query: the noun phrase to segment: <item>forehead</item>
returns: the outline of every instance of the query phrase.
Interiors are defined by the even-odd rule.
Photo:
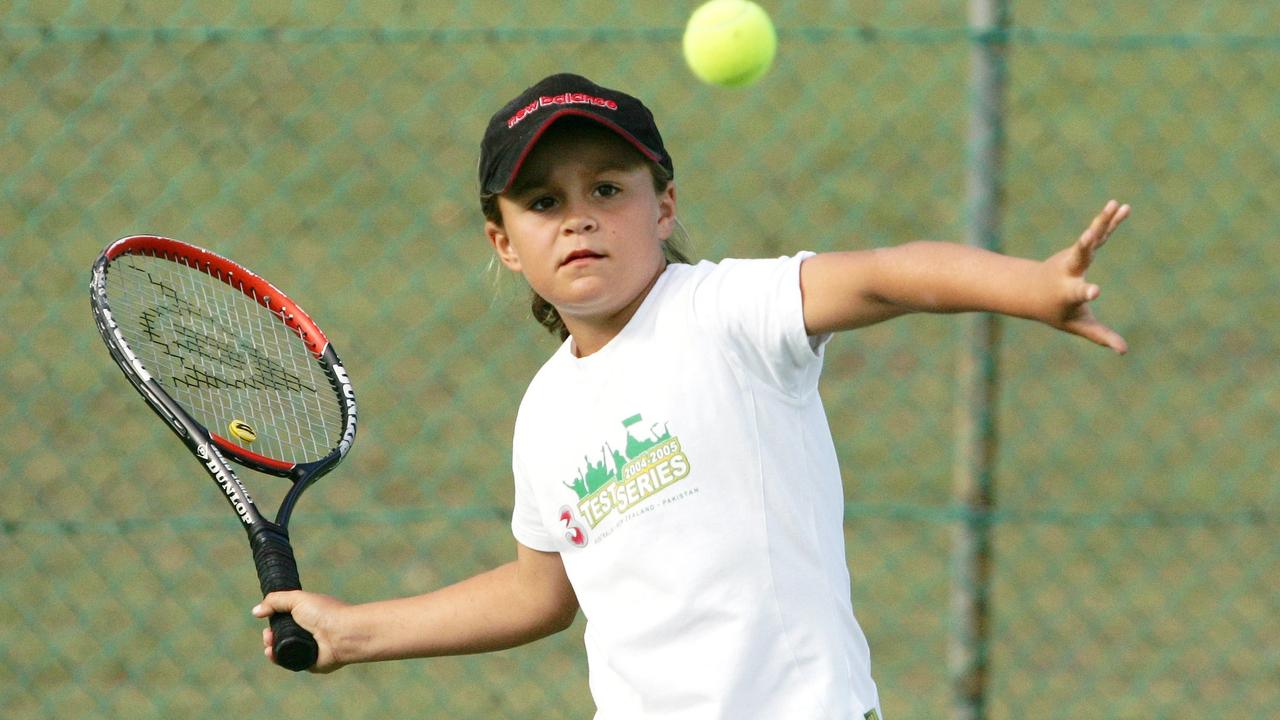
[[[523,164],[510,190],[515,192],[522,188],[546,182],[557,168],[572,166],[596,170],[628,170],[644,166],[646,159],[639,151],[612,131],[594,122],[572,118],[565,118],[551,125],[538,140]]]

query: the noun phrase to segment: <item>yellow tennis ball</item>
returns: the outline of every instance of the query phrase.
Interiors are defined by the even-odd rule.
[[[690,17],[683,36],[683,51],[687,64],[696,76],[706,82],[728,87],[740,87],[751,84],[764,75],[771,65],[777,49],[776,31],[767,13],[757,4],[748,0],[710,0],[696,9]]]

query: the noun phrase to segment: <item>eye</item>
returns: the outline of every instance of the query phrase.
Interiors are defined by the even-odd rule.
[[[596,187],[596,194],[606,198],[615,196],[621,192],[621,188],[613,183],[603,183]]]
[[[555,206],[556,202],[555,198],[549,195],[545,195],[536,197],[528,203],[528,208],[533,211],[540,212],[548,210]]]

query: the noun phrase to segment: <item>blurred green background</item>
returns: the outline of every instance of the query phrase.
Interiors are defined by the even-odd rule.
[[[695,3],[476,2],[11,1],[0,8],[0,293],[4,490],[0,510],[0,717],[591,717],[580,629],[497,655],[351,667],[331,676],[290,675],[260,658],[254,572],[245,540],[218,492],[130,389],[97,339],[86,300],[89,263],[110,240],[136,232],[170,235],[234,257],[288,290],[326,329],[350,370],[362,411],[361,433],[349,460],[304,497],[291,527],[305,586],[356,602],[424,592],[511,559],[509,433],[524,385],[556,344],[529,319],[523,281],[491,268],[476,197],[475,160],[485,121],[500,104],[548,72],[571,70],[642,97],[654,110],[675,160],[681,215],[699,259],[870,247],[920,239],[964,240],[970,34],[964,2],[765,2],[781,33],[777,65],[758,85],[736,92],[697,84],[680,59],[679,34]],[[997,413],[990,686],[990,718],[1270,718],[1280,716],[1280,127],[1280,6],[1270,2],[1014,2],[1008,44],[1002,247],[1009,253],[1042,258],[1074,238],[1108,197],[1135,207],[1089,277],[1104,287],[1096,312],[1130,341],[1125,358],[1028,322],[1004,323]],[[947,680],[951,536],[966,514],[952,499],[957,356],[968,325],[954,317],[910,317],[833,340],[822,387],[844,468],[851,587],[888,718],[945,717],[952,702]],[[254,476],[264,502],[273,506],[280,489]]]

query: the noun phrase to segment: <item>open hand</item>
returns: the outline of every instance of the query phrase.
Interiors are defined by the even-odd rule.
[[[1122,354],[1128,351],[1127,343],[1117,332],[1097,320],[1088,304],[1100,295],[1100,286],[1086,281],[1084,275],[1092,263],[1098,249],[1104,245],[1111,234],[1130,214],[1130,206],[1111,199],[1072,245],[1049,258],[1046,263],[1067,282],[1066,300],[1061,304],[1057,315],[1048,323],[1060,329],[1080,336]]]

